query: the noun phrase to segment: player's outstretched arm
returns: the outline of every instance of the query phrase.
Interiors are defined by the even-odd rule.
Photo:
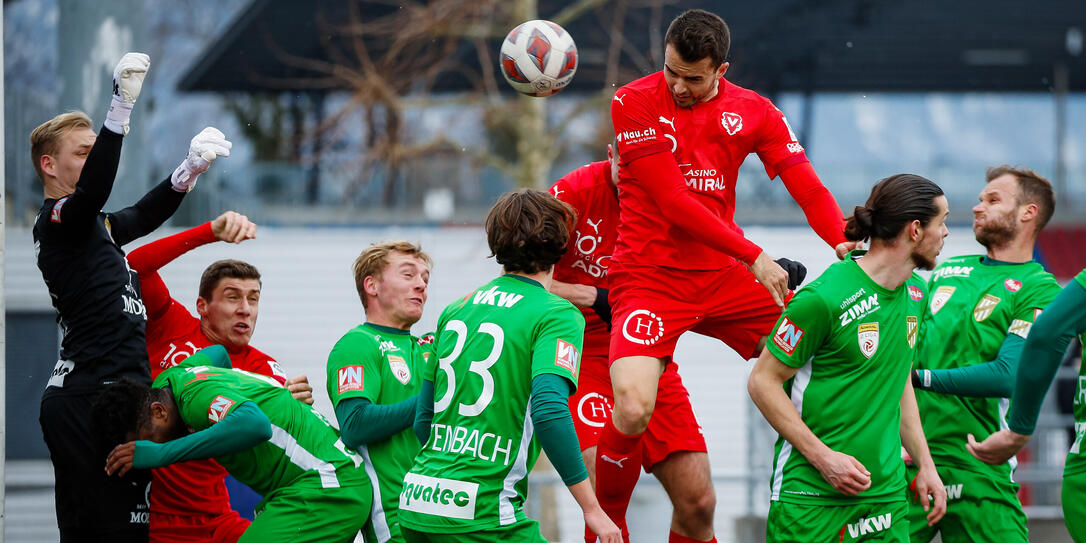
[[[956,368],[936,370],[920,369],[912,370],[912,384],[914,388],[940,393],[974,397],[995,397],[1000,398],[1011,397],[1014,389],[1014,381],[1025,340],[1016,334],[1009,334],[1005,339],[995,359],[989,362]]]
[[[609,327],[611,323],[611,307],[609,303],[609,290],[589,285],[568,283],[552,280],[550,292],[569,301],[579,308],[592,308]]]
[[[764,348],[748,380],[748,392],[754,402],[774,429],[808,460],[835,489],[846,495],[857,495],[871,486],[870,472],[854,457],[832,450],[811,432],[784,391],[783,383],[792,378],[798,370],[781,362],[768,350]]]
[[[622,541],[619,529],[600,507],[588,477],[569,410],[567,398],[572,391],[572,383],[564,377],[555,374],[546,373],[535,376],[532,381],[530,406],[532,422],[541,446],[575,499],[582,508],[586,525],[604,541]]]
[[[122,476],[132,468],[145,469],[156,468],[184,461],[217,457],[244,451],[272,438],[271,423],[267,416],[252,401],[244,401],[234,407],[226,417],[208,428],[165,443],[142,440],[125,443],[114,448],[107,458],[105,470],[108,475],[118,474]]]
[[[1078,281],[1073,281],[1060,292],[1033,325],[1022,351],[1021,359],[1030,361],[1027,365],[1019,365],[1011,409],[1007,419],[1009,428],[999,431],[980,442],[972,435],[968,435],[966,447],[975,457],[989,464],[1003,464],[1025,446],[1034,430],[1042,401],[1054,378],[1068,344],[1073,335],[1086,332],[1086,290]]]
[[[905,388],[900,402],[901,414],[901,423],[900,432],[902,443],[912,460],[919,470],[911,488],[927,514],[926,519],[929,527],[938,522],[946,512],[947,492],[938,474],[925,438],[911,380],[907,378]]]
[[[809,162],[802,162],[789,167],[779,174],[782,182],[792,197],[802,209],[810,226],[827,244],[834,248],[839,259],[855,248],[859,242],[849,242],[844,235],[845,219],[840,207],[832,194],[824,185]]]
[[[113,74],[111,103],[104,124],[105,128],[118,135],[124,135],[128,134],[130,114],[141,91],[143,83],[150,66],[149,56],[143,53],[129,52],[124,55],[116,66]]]

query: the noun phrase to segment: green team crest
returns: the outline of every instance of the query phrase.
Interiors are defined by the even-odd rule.
[[[974,319],[978,322],[982,322],[990,316],[1001,300],[1000,298],[990,294],[986,294],[976,305],[973,311]]]

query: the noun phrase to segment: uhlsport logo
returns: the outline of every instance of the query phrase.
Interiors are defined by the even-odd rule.
[[[613,411],[613,404],[608,398],[596,392],[592,392],[584,395],[578,402],[577,407],[578,418],[586,425],[596,428],[602,428],[610,417]]]
[[[802,338],[804,331],[789,320],[788,317],[782,317],[781,323],[773,337],[774,342],[786,355],[791,355]]]
[[[652,345],[659,341],[663,336],[664,332],[664,327],[662,319],[652,312],[644,309],[639,309],[630,313],[624,321],[622,331],[625,338],[631,342],[646,345]]]
[[[210,422],[215,423],[221,421],[228,414],[230,409],[236,402],[222,395],[218,395],[210,404],[208,410],[208,418]]]
[[[475,510],[479,484],[475,483],[449,479],[430,477],[408,472],[405,477],[399,501],[400,509],[442,517],[471,520],[475,519]]]
[[[577,348],[573,345],[561,339],[557,339],[555,362],[556,365],[576,374],[579,355]]]
[[[743,127],[743,120],[741,116],[735,113],[729,112],[723,112],[721,116],[721,123],[723,127],[729,135],[734,135],[741,131]]]
[[[877,350],[879,343],[879,324],[876,322],[872,323],[863,323],[858,326],[858,342],[861,352],[866,358],[870,358]]]
[[[361,365],[351,365],[340,368],[338,372],[338,389],[340,394],[350,391],[358,391],[363,390],[364,380],[364,367]]]

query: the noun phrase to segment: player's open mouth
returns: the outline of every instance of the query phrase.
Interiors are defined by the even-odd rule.
[[[250,332],[250,326],[245,323],[238,323],[234,325],[233,329],[236,333],[243,334]]]

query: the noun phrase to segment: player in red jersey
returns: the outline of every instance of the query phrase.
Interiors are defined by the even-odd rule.
[[[832,195],[820,182],[783,115],[769,100],[723,79],[731,34],[721,18],[702,10],[688,10],[672,21],[665,37],[664,70],[622,86],[612,98],[611,115],[621,157],[618,237],[609,273],[614,314],[610,348],[611,374],[615,399],[612,421],[602,429],[597,450],[597,494],[602,506],[620,526],[639,473],[641,437],[653,412],[659,379],[680,335],[689,330],[721,339],[747,359],[757,355],[779,314],[789,290],[789,274],[757,245],[746,239],[733,220],[738,169],[749,153],[757,153],[771,179],[778,176],[802,209],[815,232],[842,256],[855,245],[845,241],[843,215]],[[715,541],[711,529],[695,534],[671,533],[671,541]]]
[[[618,162],[613,145],[608,145],[608,160],[595,162],[574,170],[556,182],[549,190],[555,197],[568,203],[577,210],[578,221],[571,233],[569,249],[556,266],[551,291],[567,299],[582,309],[586,323],[577,392],[570,397],[569,404],[581,449],[592,483],[596,484],[595,473],[596,447],[600,430],[611,417],[613,398],[608,362],[610,315],[608,300],[608,270],[614,246],[619,211],[617,190]],[[655,417],[651,419],[642,442],[642,467],[660,480],[673,504],[672,530],[681,533],[698,533],[712,529],[713,514],[716,502],[704,436],[691,407],[688,393],[673,363],[666,366],[660,381]],[[586,530],[586,542],[595,542],[595,535]]]
[[[297,399],[313,404],[312,389],[304,375],[289,379],[274,359],[249,345],[257,318],[261,283],[259,272],[249,264],[234,260],[217,261],[205,270],[201,279],[197,308],[200,318],[193,317],[179,301],[172,298],[157,270],[186,252],[204,244],[220,241],[239,243],[255,236],[256,225],[239,213],[226,212],[211,222],[140,247],[128,255],[129,266],[138,273],[147,315],[147,342],[152,378],[203,348],[215,344],[225,345],[234,368],[270,376],[289,388]],[[182,543],[195,542],[236,542],[250,523],[232,509],[224,480],[228,472],[212,459],[187,462],[153,470],[153,490],[150,496],[150,542]]]

